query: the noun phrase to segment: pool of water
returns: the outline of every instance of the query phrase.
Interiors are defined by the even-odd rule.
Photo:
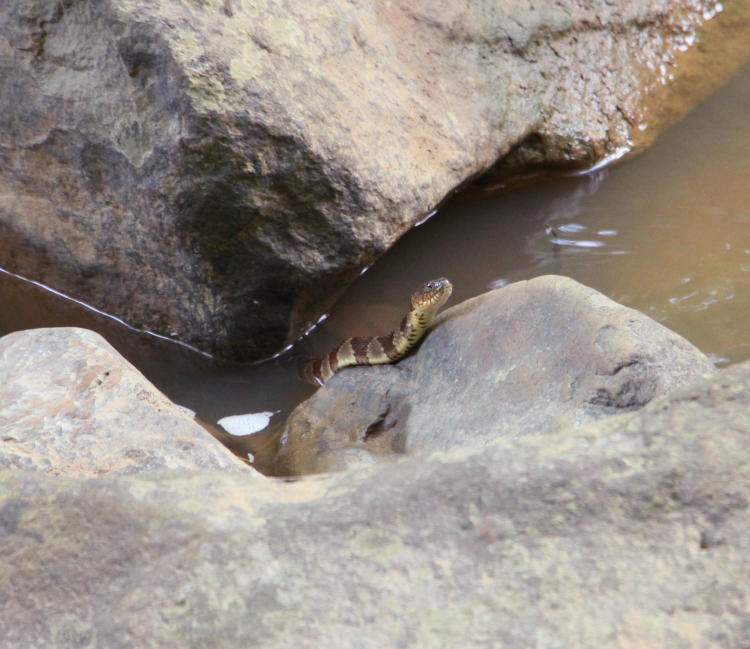
[[[397,326],[408,305],[409,294],[427,279],[445,275],[455,284],[451,304],[505,284],[549,273],[564,274],[599,290],[616,301],[644,312],[689,339],[721,366],[750,358],[750,122],[750,64],[745,64],[726,86],[696,107],[686,118],[661,135],[655,145],[637,157],[590,173],[534,179],[512,188],[474,187],[453,198],[431,219],[408,233],[353,285],[327,318],[290,354],[263,364],[246,367],[221,365],[188,349],[126,328],[119,322],[6,273],[0,273],[0,334],[31,327],[77,325],[98,330],[173,400],[194,410],[210,425],[226,415],[272,410],[276,423],[314,390],[296,378],[296,355],[324,352],[341,339],[351,335],[381,334]],[[243,438],[236,438],[229,445],[240,453],[245,449]]]

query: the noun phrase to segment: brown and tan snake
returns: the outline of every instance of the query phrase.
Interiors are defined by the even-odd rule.
[[[410,308],[404,317],[399,327],[387,335],[376,337],[357,337],[347,338],[321,359],[308,362],[302,370],[302,376],[306,381],[320,386],[337,372],[345,367],[393,363],[401,359],[422,337],[438,311],[452,294],[452,285],[446,277],[428,281],[411,296]]]

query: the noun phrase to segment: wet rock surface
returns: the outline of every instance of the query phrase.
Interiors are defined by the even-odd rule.
[[[711,361],[688,341],[641,313],[618,304],[594,290],[563,276],[543,276],[486,293],[440,313],[417,352],[394,366],[347,368],[332,378],[289,416],[271,471],[282,475],[334,470],[352,462],[372,459],[372,453],[426,453],[462,446],[483,446],[498,438],[548,434],[571,426],[578,427],[596,419],[640,408],[656,397],[685,383],[716,371]]]
[[[642,98],[662,92],[666,67],[677,51],[693,42],[697,26],[718,11],[713,0],[622,2],[594,6],[569,0],[540,7],[519,3],[474,2],[467,7],[431,2],[281,4],[230,0],[203,3],[77,0],[66,2],[8,2],[0,4],[0,110],[4,125],[0,132],[0,235],[4,242],[0,264],[120,316],[134,326],[163,333],[223,356],[259,358],[277,351],[318,318],[358,272],[458,186],[501,160],[505,173],[540,164],[586,164],[629,144],[640,121]]]
[[[93,476],[111,473],[131,473],[166,468],[244,469],[240,461],[159,391],[98,334],[84,329],[58,328],[16,332],[0,339],[0,467],[39,471],[56,475]]]
[[[17,470],[0,471],[0,589],[3,601],[0,636],[9,649],[33,646],[182,647],[220,646],[307,647],[573,647],[745,647],[750,636],[747,602],[750,597],[750,461],[750,362],[660,395],[640,410],[551,434],[498,439],[482,447],[448,449],[428,456],[408,457],[391,464],[290,483],[228,472],[168,471],[78,479]]]

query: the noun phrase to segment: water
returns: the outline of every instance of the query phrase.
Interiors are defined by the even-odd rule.
[[[643,311],[687,338],[722,366],[750,358],[750,119],[750,67],[747,63],[729,83],[659,138],[656,144],[642,155],[588,174],[541,178],[504,190],[477,186],[453,198],[433,218],[410,232],[365,273],[300,347],[321,353],[349,335],[379,335],[397,326],[407,307],[410,293],[428,279],[447,275],[455,286],[450,305],[495,287],[547,273],[564,274],[593,287],[617,301]],[[273,412],[272,425],[282,421],[291,408],[315,389],[297,380],[294,361],[287,356],[268,363],[247,367],[220,365],[187,349],[126,328],[115,321],[19,279],[0,273],[0,334],[37,326],[85,326],[99,331],[175,402],[191,408],[210,425],[225,416],[264,411]],[[245,438],[220,435],[237,453],[247,451]]]

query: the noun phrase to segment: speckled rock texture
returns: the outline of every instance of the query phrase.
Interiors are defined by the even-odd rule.
[[[547,434],[571,426],[578,427],[599,418],[640,408],[655,398],[687,382],[716,371],[710,359],[683,338],[639,312],[625,307],[567,277],[549,275],[510,285],[470,299],[439,314],[417,352],[393,366],[347,368],[336,375],[291,413],[273,464],[273,473],[283,475],[335,470],[354,462],[379,460],[374,455],[391,452],[424,453],[460,446],[481,446],[501,437]]]
[[[15,332],[0,339],[0,467],[40,471],[54,475],[95,476],[110,473],[129,473],[166,468],[245,469],[239,460],[160,392],[99,335],[89,330],[73,328],[53,328]]]
[[[0,471],[0,636],[6,649],[86,647],[184,649],[216,647],[372,649],[407,647],[416,649],[570,647],[579,649],[680,648],[743,649],[750,641],[750,362],[658,397],[641,410],[548,435],[498,439],[483,447],[452,449],[376,467],[288,483],[229,472],[167,471],[81,480],[24,471]]]
[[[698,27],[723,7],[728,13],[739,0],[660,0],[595,3],[572,0],[550,3],[475,1],[468,4],[405,0],[391,2],[219,0],[201,2],[134,0],[23,0],[0,3],[0,265],[117,315],[134,326],[172,336],[214,354],[247,360],[268,356],[296,338],[329,307],[357,273],[461,184],[501,161],[507,174],[538,164],[585,165],[630,145],[639,134],[644,102],[666,92],[676,54],[694,42]]]

